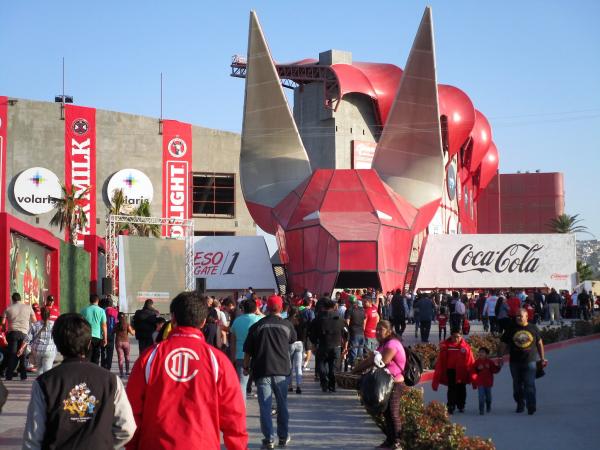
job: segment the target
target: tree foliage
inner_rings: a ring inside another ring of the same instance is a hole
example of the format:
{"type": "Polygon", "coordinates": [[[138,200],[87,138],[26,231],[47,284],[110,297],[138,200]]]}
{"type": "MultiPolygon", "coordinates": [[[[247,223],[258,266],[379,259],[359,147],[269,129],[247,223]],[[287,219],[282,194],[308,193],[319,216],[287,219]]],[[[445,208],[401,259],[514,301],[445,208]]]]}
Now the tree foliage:
{"type": "Polygon", "coordinates": [[[55,198],[55,203],[54,208],[55,212],[50,221],[50,226],[58,226],[60,231],[68,230],[68,241],[73,244],[76,243],[78,230],[85,228],[87,226],[88,220],[83,208],[83,202],[85,198],[89,193],[89,187],[83,190],[77,191],[74,186],[68,187],[64,184],[61,184],[62,194],[61,198],[55,198]]]}
{"type": "Polygon", "coordinates": [[[594,272],[592,268],[587,264],[582,261],[577,261],[576,267],[577,269],[578,277],[578,281],[581,282],[593,279],[594,275],[594,272]]]}
{"type": "Polygon", "coordinates": [[[588,233],[588,228],[583,225],[577,225],[583,221],[578,218],[579,214],[571,215],[566,214],[562,214],[551,220],[548,225],[549,229],[556,233],[575,233],[579,232],[588,233]]]}

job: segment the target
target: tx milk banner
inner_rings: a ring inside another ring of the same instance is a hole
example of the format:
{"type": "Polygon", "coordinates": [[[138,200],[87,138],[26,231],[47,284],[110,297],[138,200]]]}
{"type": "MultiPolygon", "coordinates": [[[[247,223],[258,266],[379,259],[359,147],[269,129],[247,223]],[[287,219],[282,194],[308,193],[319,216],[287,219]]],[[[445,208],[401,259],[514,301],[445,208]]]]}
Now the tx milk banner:
{"type": "Polygon", "coordinates": [[[194,240],[194,278],[206,278],[206,290],[231,290],[244,289],[250,287],[261,290],[276,290],[276,283],[265,240],[263,236],[232,236],[206,237],[196,236],[194,240]]]}
{"type": "Polygon", "coordinates": [[[456,234],[454,235],[432,235],[428,236],[416,286],[418,288],[523,288],[543,287],[571,290],[576,280],[576,257],[575,234],[456,234]]]}
{"type": "MultiPolygon", "coordinates": [[[[163,120],[163,185],[162,218],[188,219],[191,215],[190,181],[192,164],[192,138],[191,125],[173,120],[163,120]]],[[[182,225],[170,225],[162,227],[162,236],[177,238],[183,236],[184,232],[182,225]]]]}
{"type": "MultiPolygon", "coordinates": [[[[76,245],[83,246],[84,235],[96,235],[96,109],[67,104],[65,108],[65,184],[67,188],[74,187],[76,194],[89,189],[87,193],[82,199],[82,205],[87,217],[87,225],[82,229],[78,229],[76,245]]],[[[66,230],[65,236],[68,240],[69,230],[66,230]]]]}

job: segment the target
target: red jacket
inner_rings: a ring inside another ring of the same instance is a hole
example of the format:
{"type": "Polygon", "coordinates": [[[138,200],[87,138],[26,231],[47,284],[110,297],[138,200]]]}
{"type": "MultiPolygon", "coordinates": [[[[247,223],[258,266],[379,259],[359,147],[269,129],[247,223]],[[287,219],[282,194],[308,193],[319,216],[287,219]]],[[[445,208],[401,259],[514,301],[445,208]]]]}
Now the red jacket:
{"type": "Polygon", "coordinates": [[[451,342],[450,338],[440,343],[440,351],[436,363],[432,385],[433,390],[438,390],[439,384],[448,385],[447,369],[455,367],[456,371],[456,383],[460,383],[467,384],[472,382],[472,371],[474,360],[470,345],[463,339],[457,344],[451,342]]]}
{"type": "Polygon", "coordinates": [[[484,387],[492,387],[493,385],[494,374],[500,372],[500,367],[492,360],[488,358],[484,358],[482,359],[478,358],[474,363],[473,370],[474,374],[473,379],[473,388],[484,387]]]}
{"type": "Polygon", "coordinates": [[[214,450],[220,449],[220,433],[222,431],[225,445],[228,450],[246,450],[248,441],[245,407],[236,372],[228,358],[221,352],[208,345],[200,331],[191,327],[176,327],[168,338],[145,351],[135,363],[127,385],[127,394],[131,404],[137,427],[134,437],[126,446],[126,450],[180,449],[184,448],[214,450]]]}
{"type": "Polygon", "coordinates": [[[507,300],[507,304],[509,308],[509,313],[508,313],[510,317],[516,317],[518,314],[518,312],[521,307],[521,303],[519,298],[517,297],[512,297],[507,300]]]}

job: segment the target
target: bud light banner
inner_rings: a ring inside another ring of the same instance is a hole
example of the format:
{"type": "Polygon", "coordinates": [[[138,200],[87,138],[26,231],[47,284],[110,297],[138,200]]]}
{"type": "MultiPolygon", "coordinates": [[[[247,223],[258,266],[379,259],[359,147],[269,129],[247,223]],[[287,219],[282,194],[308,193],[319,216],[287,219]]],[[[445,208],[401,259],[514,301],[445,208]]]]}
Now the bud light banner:
{"type": "MultiPolygon", "coordinates": [[[[191,125],[173,120],[164,120],[163,125],[163,206],[162,214],[165,218],[188,219],[191,215],[190,181],[192,164],[192,138],[191,125]]],[[[169,237],[182,237],[184,233],[183,227],[178,225],[163,226],[162,235],[169,237]]]]}
{"type": "Polygon", "coordinates": [[[430,235],[427,240],[417,282],[417,288],[541,288],[572,289],[576,281],[576,257],[575,234],[486,234],[474,235],[463,234],[461,235],[430,235]]]}
{"type": "Polygon", "coordinates": [[[194,275],[196,279],[206,278],[206,290],[228,290],[245,289],[249,287],[261,290],[277,290],[274,274],[265,240],[263,236],[221,236],[217,237],[194,237],[194,275]]]}
{"type": "Polygon", "coordinates": [[[5,212],[6,192],[6,162],[7,140],[8,116],[8,97],[4,96],[0,96],[0,212],[5,212]]]}
{"type": "MultiPolygon", "coordinates": [[[[96,114],[96,109],[72,105],[65,105],[65,184],[68,189],[73,187],[76,195],[88,191],[82,198],[81,202],[87,218],[87,225],[77,231],[76,245],[83,246],[84,235],[96,235],[96,114]]],[[[69,230],[66,230],[66,238],[69,238],[69,230]]]]}

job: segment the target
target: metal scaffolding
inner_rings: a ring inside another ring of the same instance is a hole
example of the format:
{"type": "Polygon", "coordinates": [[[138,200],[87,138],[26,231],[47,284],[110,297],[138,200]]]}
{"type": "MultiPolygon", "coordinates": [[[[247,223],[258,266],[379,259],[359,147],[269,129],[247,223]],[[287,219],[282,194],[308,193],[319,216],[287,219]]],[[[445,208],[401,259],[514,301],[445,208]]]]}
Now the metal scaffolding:
{"type": "Polygon", "coordinates": [[[106,241],[107,245],[106,266],[106,277],[115,280],[116,270],[118,258],[117,231],[118,224],[138,224],[168,226],[179,226],[184,230],[181,236],[168,238],[171,239],[185,239],[185,290],[195,290],[194,265],[193,266],[194,255],[194,223],[192,219],[181,219],[120,215],[108,215],[106,221],[106,241]]]}

